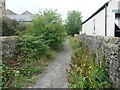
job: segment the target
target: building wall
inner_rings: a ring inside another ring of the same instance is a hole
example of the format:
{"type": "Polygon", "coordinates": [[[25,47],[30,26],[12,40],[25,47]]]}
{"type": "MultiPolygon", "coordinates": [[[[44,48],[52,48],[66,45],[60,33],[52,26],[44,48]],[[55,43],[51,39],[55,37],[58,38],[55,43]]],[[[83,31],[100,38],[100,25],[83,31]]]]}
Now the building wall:
{"type": "Polygon", "coordinates": [[[2,14],[2,1],[0,1],[0,17],[2,14]]]}
{"type": "Polygon", "coordinates": [[[5,1],[7,0],[0,0],[0,10],[2,10],[2,12],[0,12],[0,13],[2,16],[5,12],[6,6],[5,1]]]}
{"type": "MultiPolygon", "coordinates": [[[[0,36],[3,36],[1,35],[2,33],[1,34],[2,29],[2,4],[0,0],[0,36]]],[[[1,43],[2,45],[1,39],[0,42],[0,51],[2,48],[1,43]]],[[[0,52],[0,57],[2,53],[3,52],[0,52]]],[[[1,64],[1,63],[0,62],[0,64],[1,64]]],[[[0,68],[0,70],[1,70],[1,69],[0,68]]]]}
{"type": "Polygon", "coordinates": [[[93,17],[88,21],[87,22],[83,24],[83,26],[82,31],[83,29],[82,33],[86,33],[88,35],[105,35],[105,9],[103,9],[103,10],[93,17]],[[101,32],[101,30],[102,30],[102,31],[101,32]]]}
{"type": "Polygon", "coordinates": [[[118,3],[120,0],[111,0],[109,3],[107,13],[107,20],[108,18],[107,23],[107,36],[114,36],[115,28],[115,12],[112,11],[115,10],[120,9],[118,6],[118,3]]]}
{"type": "Polygon", "coordinates": [[[0,17],[2,14],[2,1],[0,0],[0,17]]]}
{"type": "MultiPolygon", "coordinates": [[[[105,36],[105,8],[89,20],[83,24],[82,29],[82,33],[86,33],[88,35],[98,35],[105,36]],[[94,32],[94,28],[95,26],[95,30],[94,32]]],[[[107,36],[113,36],[114,38],[115,30],[115,12],[113,12],[113,10],[117,10],[120,9],[120,6],[119,8],[118,2],[120,2],[120,0],[110,0],[108,5],[107,8],[107,26],[106,24],[107,28],[107,36]]]]}
{"type": "Polygon", "coordinates": [[[107,71],[108,69],[109,78],[111,82],[112,83],[114,88],[120,88],[120,38],[107,36],[101,36],[85,35],[81,34],[79,38],[79,40],[81,40],[85,42],[85,44],[87,44],[90,50],[94,51],[96,55],[97,59],[96,58],[96,62],[100,63],[98,64],[101,65],[103,63],[105,63],[108,67],[107,71]]]}

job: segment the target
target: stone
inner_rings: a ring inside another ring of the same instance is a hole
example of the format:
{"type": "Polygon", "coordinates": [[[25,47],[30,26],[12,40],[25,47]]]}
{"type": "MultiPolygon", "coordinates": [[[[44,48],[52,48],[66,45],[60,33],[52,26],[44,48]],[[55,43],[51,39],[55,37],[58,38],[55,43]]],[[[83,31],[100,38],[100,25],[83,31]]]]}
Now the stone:
{"type": "Polygon", "coordinates": [[[115,42],[115,44],[119,44],[120,46],[120,38],[118,38],[115,42]]]}
{"type": "Polygon", "coordinates": [[[108,37],[104,37],[104,41],[107,43],[108,43],[110,38],[108,37]]]}
{"type": "Polygon", "coordinates": [[[109,77],[113,85],[116,87],[120,87],[119,83],[120,85],[120,80],[117,78],[120,78],[120,70],[119,70],[120,68],[118,68],[120,65],[120,38],[112,37],[104,36],[106,37],[97,36],[83,35],[85,36],[80,35],[80,37],[84,38],[86,39],[84,39],[90,49],[90,50],[94,50],[95,54],[96,52],[96,56],[98,59],[99,60],[95,61],[99,63],[103,61],[103,57],[104,55],[104,59],[106,63],[107,66],[108,64],[108,72],[110,77],[109,77]]]}
{"type": "Polygon", "coordinates": [[[2,42],[2,49],[1,53],[2,51],[2,56],[9,55],[13,55],[14,54],[16,50],[15,49],[17,42],[16,37],[0,37],[0,38],[2,42]]]}

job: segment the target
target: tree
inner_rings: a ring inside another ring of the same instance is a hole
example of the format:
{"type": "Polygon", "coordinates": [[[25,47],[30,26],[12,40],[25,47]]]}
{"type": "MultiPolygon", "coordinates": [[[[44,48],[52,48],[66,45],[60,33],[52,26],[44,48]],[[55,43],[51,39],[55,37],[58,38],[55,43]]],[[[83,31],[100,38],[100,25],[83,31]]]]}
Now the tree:
{"type": "Polygon", "coordinates": [[[16,32],[17,31],[24,31],[26,29],[26,25],[19,22],[14,19],[11,19],[5,16],[3,16],[2,21],[2,36],[12,36],[17,35],[16,32]]]}
{"type": "Polygon", "coordinates": [[[74,11],[69,11],[67,15],[66,25],[67,29],[67,31],[68,35],[72,35],[73,36],[75,34],[79,34],[79,33],[80,28],[81,30],[82,20],[81,12],[73,10],[74,11]]]}
{"type": "Polygon", "coordinates": [[[2,35],[5,36],[10,36],[15,35],[15,33],[18,28],[17,26],[20,24],[16,21],[4,16],[2,19],[2,35]]]}
{"type": "Polygon", "coordinates": [[[58,14],[56,10],[46,10],[39,12],[35,18],[33,20],[33,28],[30,28],[33,30],[28,29],[31,30],[27,32],[30,33],[32,31],[33,34],[37,36],[44,35],[44,40],[46,40],[44,41],[49,40],[48,45],[50,48],[54,50],[61,49],[61,48],[63,45],[64,40],[66,36],[66,31],[64,25],[63,26],[61,16],[59,13],[58,14]]]}

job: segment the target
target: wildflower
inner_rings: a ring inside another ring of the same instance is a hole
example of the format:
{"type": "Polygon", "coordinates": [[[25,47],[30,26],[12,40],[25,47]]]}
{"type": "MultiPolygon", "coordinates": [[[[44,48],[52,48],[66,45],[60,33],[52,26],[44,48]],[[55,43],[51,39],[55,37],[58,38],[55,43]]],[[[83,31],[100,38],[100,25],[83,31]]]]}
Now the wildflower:
{"type": "Polygon", "coordinates": [[[86,56],[87,60],[89,57],[90,56],[86,56]]]}
{"type": "Polygon", "coordinates": [[[82,65],[85,67],[86,65],[87,64],[82,65]]]}
{"type": "Polygon", "coordinates": [[[103,72],[105,70],[100,70],[103,72]]]}
{"type": "Polygon", "coordinates": [[[88,71],[88,75],[89,74],[92,72],[88,71]]]}
{"type": "Polygon", "coordinates": [[[26,60],[30,60],[28,59],[23,59],[26,60]]]}
{"type": "Polygon", "coordinates": [[[84,72],[82,71],[79,73],[82,74],[84,72]]]}
{"type": "Polygon", "coordinates": [[[82,69],[79,67],[78,66],[77,72],[80,71],[81,73],[82,69]]]}
{"type": "Polygon", "coordinates": [[[89,69],[93,70],[93,67],[91,66],[90,65],[89,69]]]}

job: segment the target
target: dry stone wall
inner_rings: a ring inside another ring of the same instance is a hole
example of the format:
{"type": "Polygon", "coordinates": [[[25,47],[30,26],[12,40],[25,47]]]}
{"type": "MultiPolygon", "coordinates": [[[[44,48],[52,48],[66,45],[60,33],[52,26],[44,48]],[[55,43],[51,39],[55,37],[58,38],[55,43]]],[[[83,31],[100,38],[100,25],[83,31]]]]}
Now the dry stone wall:
{"type": "Polygon", "coordinates": [[[14,36],[9,36],[5,37],[0,37],[1,42],[2,46],[2,47],[0,51],[1,53],[2,51],[1,55],[2,54],[1,56],[6,56],[6,55],[10,56],[13,55],[16,50],[15,49],[17,42],[16,37],[14,36]]]}
{"type": "Polygon", "coordinates": [[[113,85],[113,87],[118,88],[120,88],[120,38],[116,37],[111,37],[105,36],[107,37],[97,36],[92,36],[83,34],[81,35],[80,35],[79,39],[84,41],[88,46],[90,49],[96,53],[96,56],[98,60],[97,61],[100,65],[105,62],[107,64],[108,68],[109,78],[113,85]]]}
{"type": "MultiPolygon", "coordinates": [[[[104,61],[107,64],[108,68],[109,78],[112,83],[113,83],[113,87],[118,88],[120,88],[120,38],[114,37],[110,37],[94,36],[85,35],[81,34],[83,35],[76,36],[77,39],[82,40],[88,45],[90,49],[96,53],[96,57],[98,58],[97,62],[101,65],[104,61]]],[[[8,37],[0,37],[2,44],[2,49],[0,49],[0,50],[2,53],[2,55],[12,55],[14,54],[16,45],[18,41],[17,41],[15,36],[10,37],[12,36],[8,37]]]]}

